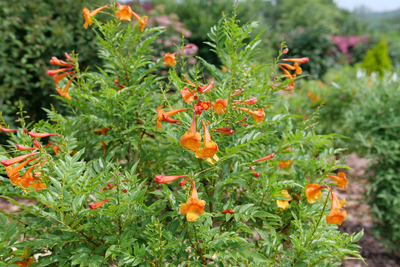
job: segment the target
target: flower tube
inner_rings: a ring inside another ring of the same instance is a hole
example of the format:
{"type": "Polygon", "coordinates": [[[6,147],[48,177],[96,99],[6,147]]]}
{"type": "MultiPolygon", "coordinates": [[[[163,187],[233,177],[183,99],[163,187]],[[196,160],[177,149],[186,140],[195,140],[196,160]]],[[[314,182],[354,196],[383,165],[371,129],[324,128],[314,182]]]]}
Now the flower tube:
{"type": "Polygon", "coordinates": [[[168,183],[173,181],[177,179],[186,177],[189,175],[183,175],[169,176],[157,175],[154,180],[159,184],[168,183]]]}
{"type": "Polygon", "coordinates": [[[253,161],[254,162],[264,161],[269,160],[273,158],[274,158],[275,154],[276,153],[271,153],[271,154],[267,156],[253,161]]]}
{"type": "Polygon", "coordinates": [[[30,154],[24,155],[9,159],[0,161],[1,164],[5,166],[9,166],[22,161],[28,158],[37,154],[39,153],[32,153],[30,154]]]}
{"type": "Polygon", "coordinates": [[[105,202],[109,201],[109,198],[106,199],[102,201],[96,202],[92,202],[88,204],[90,209],[97,209],[101,207],[105,202]]]}
{"type": "Polygon", "coordinates": [[[38,133],[30,132],[27,134],[29,134],[31,138],[40,138],[52,136],[59,136],[59,134],[53,133],[38,133]]]}
{"type": "Polygon", "coordinates": [[[196,115],[194,113],[193,118],[193,120],[190,129],[181,137],[180,142],[180,144],[184,147],[189,149],[194,152],[196,152],[201,145],[201,140],[202,138],[200,134],[196,130],[196,123],[195,119],[196,115]]]}

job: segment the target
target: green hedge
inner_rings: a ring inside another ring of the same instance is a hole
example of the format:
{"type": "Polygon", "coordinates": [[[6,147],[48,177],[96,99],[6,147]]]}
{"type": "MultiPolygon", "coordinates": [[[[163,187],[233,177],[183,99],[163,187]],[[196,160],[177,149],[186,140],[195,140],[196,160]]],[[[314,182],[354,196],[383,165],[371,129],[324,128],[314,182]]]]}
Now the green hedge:
{"type": "Polygon", "coordinates": [[[2,37],[0,41],[0,85],[0,108],[7,123],[14,127],[18,101],[22,101],[32,120],[38,120],[47,118],[41,107],[49,108],[51,104],[60,108],[60,103],[50,94],[56,94],[54,80],[45,74],[49,65],[49,61],[53,55],[63,60],[63,53],[79,49],[81,67],[90,66],[91,68],[101,63],[97,57],[96,45],[93,41],[94,33],[83,28],[84,21],[81,9],[85,6],[91,9],[95,6],[107,2],[98,0],[91,1],[63,0],[42,1],[38,0],[21,0],[13,4],[6,1],[0,1],[0,23],[2,31],[2,37]]]}

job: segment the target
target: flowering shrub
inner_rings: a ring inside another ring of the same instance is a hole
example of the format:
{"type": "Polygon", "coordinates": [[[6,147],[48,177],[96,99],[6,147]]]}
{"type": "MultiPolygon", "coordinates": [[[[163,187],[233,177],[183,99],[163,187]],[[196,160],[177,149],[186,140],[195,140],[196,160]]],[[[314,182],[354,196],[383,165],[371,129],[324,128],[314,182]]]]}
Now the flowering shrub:
{"type": "Polygon", "coordinates": [[[309,58],[286,58],[287,49],[281,51],[285,58],[280,65],[286,75],[272,80],[270,75],[276,66],[257,66],[252,64],[259,52],[260,34],[246,45],[245,40],[258,23],[239,25],[235,16],[222,18],[211,30],[209,46],[227,68],[223,71],[198,56],[199,63],[189,72],[184,51],[191,48],[182,44],[177,51],[153,62],[150,48],[162,29],[146,27],[147,15],[140,16],[125,6],[112,4],[95,9],[84,9],[85,26],[95,28],[100,55],[106,63],[98,72],[84,72],[79,67],[78,54],[65,54],[66,59],[52,58],[49,63],[63,67],[52,72],[59,95],[75,116],[65,117],[52,110],[47,110],[51,123],[41,122],[28,126],[21,115],[21,129],[2,128],[10,137],[8,155],[1,163],[7,176],[2,181],[19,189],[21,194],[36,200],[32,206],[22,205],[6,195],[1,196],[21,207],[21,214],[0,214],[2,248],[0,252],[2,263],[26,266],[241,266],[334,266],[350,254],[361,258],[354,244],[363,234],[341,234],[336,227],[346,218],[345,203],[330,190],[333,185],[346,189],[347,179],[344,175],[333,176],[333,170],[344,167],[341,160],[335,161],[327,160],[343,150],[328,149],[330,135],[316,135],[313,130],[316,115],[294,129],[290,113],[275,114],[272,107],[281,90],[295,92],[295,81],[301,73],[301,65],[307,64],[309,58]],[[168,83],[163,83],[152,73],[163,65],[169,66],[168,83]],[[103,23],[95,19],[96,12],[106,12],[114,18],[103,23]],[[126,25],[131,18],[137,21],[134,27],[126,25]],[[210,78],[202,75],[205,68],[211,73],[210,78]]]}

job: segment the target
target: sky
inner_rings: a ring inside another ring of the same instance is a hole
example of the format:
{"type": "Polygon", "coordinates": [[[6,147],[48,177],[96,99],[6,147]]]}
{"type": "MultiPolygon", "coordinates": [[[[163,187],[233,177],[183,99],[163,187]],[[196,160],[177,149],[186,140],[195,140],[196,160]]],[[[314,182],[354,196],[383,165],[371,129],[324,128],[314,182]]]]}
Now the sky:
{"type": "Polygon", "coordinates": [[[359,6],[363,5],[375,12],[390,11],[400,8],[400,0],[334,0],[338,5],[340,7],[348,10],[353,11],[355,7],[359,7],[359,6]]]}

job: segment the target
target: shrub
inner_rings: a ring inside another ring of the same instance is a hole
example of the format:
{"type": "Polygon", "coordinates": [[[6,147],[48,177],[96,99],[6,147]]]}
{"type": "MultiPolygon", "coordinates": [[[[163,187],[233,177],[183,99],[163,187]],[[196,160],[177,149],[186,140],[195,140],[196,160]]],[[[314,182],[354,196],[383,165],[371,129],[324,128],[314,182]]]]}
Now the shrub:
{"type": "Polygon", "coordinates": [[[73,115],[66,117],[53,110],[47,110],[51,123],[42,121],[28,127],[21,115],[21,128],[9,133],[11,146],[21,145],[33,148],[34,153],[18,151],[14,154],[25,157],[2,160],[9,178],[1,179],[17,187],[23,196],[31,197],[37,202],[30,206],[23,205],[6,196],[2,196],[22,208],[21,214],[0,214],[1,261],[5,264],[40,266],[168,266],[245,266],[249,265],[300,266],[312,265],[331,266],[340,265],[340,260],[351,254],[361,258],[354,243],[361,238],[362,232],[352,235],[339,233],[337,226],[347,217],[343,205],[331,191],[331,185],[345,186],[347,178],[329,175],[338,168],[344,168],[342,159],[334,161],[327,160],[343,150],[327,149],[332,136],[313,133],[314,116],[294,129],[290,113],[275,113],[267,107],[275,102],[276,92],[281,89],[292,90],[293,80],[270,79],[273,68],[252,65],[258,54],[259,35],[248,43],[243,42],[258,25],[254,22],[239,26],[236,17],[224,17],[210,30],[210,49],[221,58],[227,69],[223,72],[200,57],[194,69],[188,71],[184,47],[156,62],[151,61],[152,43],[162,31],[158,28],[144,28],[147,16],[139,17],[135,26],[127,25],[126,18],[131,14],[126,6],[110,5],[106,10],[118,17],[104,23],[91,16],[95,32],[100,54],[105,63],[97,72],[85,72],[80,69],[79,59],[72,52],[64,63],[53,58],[53,64],[71,64],[74,72],[69,74],[70,82],[60,91],[60,97],[71,109],[73,115]],[[153,73],[162,64],[169,66],[168,83],[162,83],[153,73]],[[25,174],[20,178],[17,166],[11,166],[24,158],[33,162],[22,166],[25,174]],[[213,74],[207,82],[202,74],[205,67],[213,74]],[[31,257],[39,253],[37,263],[31,257]],[[97,127],[99,136],[92,133],[97,127]]]}
{"type": "Polygon", "coordinates": [[[389,59],[388,46],[385,38],[382,38],[380,42],[372,49],[368,51],[365,57],[362,62],[361,67],[366,70],[368,74],[375,72],[382,76],[387,72],[392,72],[392,64],[390,58],[389,59]]]}

